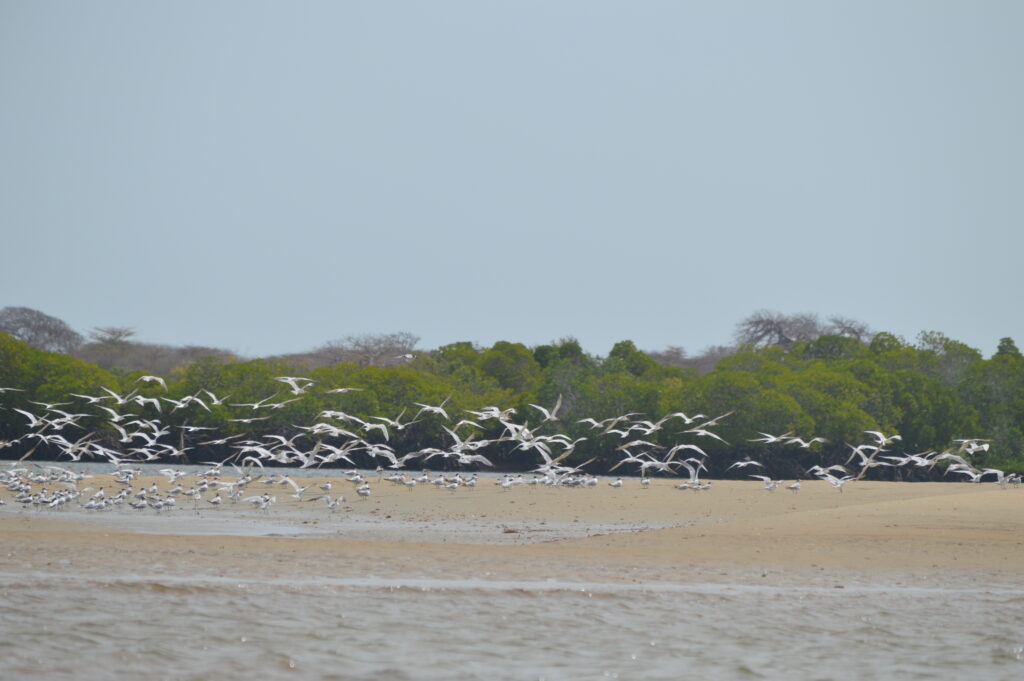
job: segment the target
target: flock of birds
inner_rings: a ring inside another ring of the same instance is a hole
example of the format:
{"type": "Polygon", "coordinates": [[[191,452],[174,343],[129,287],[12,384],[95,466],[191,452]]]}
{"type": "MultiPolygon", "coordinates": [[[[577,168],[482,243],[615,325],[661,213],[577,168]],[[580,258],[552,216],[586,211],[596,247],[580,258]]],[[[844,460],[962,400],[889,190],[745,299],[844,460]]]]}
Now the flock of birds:
{"type": "MultiPolygon", "coordinates": [[[[242,435],[224,436],[207,427],[188,425],[167,426],[160,421],[165,410],[209,409],[214,404],[241,410],[232,421],[247,424],[267,418],[258,414],[300,400],[315,382],[308,378],[284,376],[274,379],[287,386],[290,397],[278,399],[280,392],[257,401],[233,403],[207,389],[182,398],[144,396],[136,389],[123,395],[104,386],[100,395],[69,394],[70,402],[55,403],[29,402],[41,408],[32,410],[10,407],[25,419],[26,432],[12,440],[0,440],[0,448],[31,445],[26,454],[0,473],[0,483],[20,504],[57,509],[74,502],[86,510],[102,510],[122,506],[159,511],[178,507],[181,496],[195,507],[241,501],[264,511],[276,504],[275,488],[287,486],[297,501],[322,501],[332,511],[347,500],[343,495],[332,496],[332,480],[304,487],[287,473],[271,473],[264,464],[293,465],[302,468],[351,466],[344,478],[362,500],[372,495],[371,481],[355,469],[376,467],[378,481],[411,487],[426,484],[452,491],[478,485],[478,474],[431,474],[427,468],[436,458],[444,468],[494,466],[482,450],[504,443],[515,450],[533,451],[538,459],[531,476],[507,474],[494,480],[505,491],[517,485],[595,487],[600,479],[582,470],[595,459],[571,467],[566,461],[583,439],[540,432],[547,424],[559,421],[562,397],[550,408],[531,403],[539,421],[533,426],[513,420],[517,410],[488,406],[469,411],[456,423],[446,408],[448,399],[438,405],[416,403],[412,418],[375,416],[366,420],[339,410],[323,410],[313,425],[296,427],[295,435],[268,434],[254,440],[242,435]],[[198,445],[230,447],[235,453],[224,461],[203,463],[210,467],[185,487],[186,472],[170,468],[159,469],[167,484],[134,487],[143,472],[136,464],[184,457],[198,445]],[[114,464],[117,493],[78,487],[90,475],[55,465],[18,465],[42,447],[44,453],[76,461],[101,460],[114,464]],[[446,447],[428,447],[400,454],[390,443],[392,435],[426,419],[437,420],[450,440],[446,447]],[[414,460],[424,471],[416,476],[398,472],[414,460]],[[478,437],[487,430],[501,434],[490,438],[478,437]],[[225,466],[231,466],[235,475],[223,476],[225,466]],[[263,492],[255,493],[254,484],[265,485],[263,492]]],[[[711,418],[703,414],[688,415],[680,411],[651,422],[633,412],[605,419],[579,419],[594,431],[592,437],[616,437],[620,459],[610,470],[632,466],[645,489],[651,484],[651,474],[687,475],[676,489],[710,490],[712,482],[702,479],[708,455],[697,443],[687,442],[668,447],[643,439],[679,421],[683,426],[674,434],[725,441],[713,429],[734,412],[711,418]]],[[[866,430],[872,441],[854,446],[845,464],[813,467],[806,472],[840,490],[876,467],[916,467],[930,470],[945,461],[945,472],[978,483],[991,478],[998,486],[1020,485],[1021,476],[993,468],[978,469],[969,462],[970,455],[989,450],[987,440],[957,439],[948,449],[910,455],[886,449],[902,438],[866,430]]],[[[762,480],[768,492],[783,487],[798,493],[802,481],[787,482],[770,476],[764,463],[748,458],[733,462],[726,470],[750,470],[749,477],[762,480]]],[[[807,449],[826,440],[816,437],[805,440],[789,432],[778,435],[760,433],[752,442],[807,449]]],[[[168,388],[160,376],[143,376],[137,381],[168,388]]],[[[341,394],[362,389],[339,387],[326,392],[341,394]]],[[[0,397],[20,389],[0,386],[0,397]]],[[[614,488],[623,487],[622,477],[607,483],[614,488]]]]}

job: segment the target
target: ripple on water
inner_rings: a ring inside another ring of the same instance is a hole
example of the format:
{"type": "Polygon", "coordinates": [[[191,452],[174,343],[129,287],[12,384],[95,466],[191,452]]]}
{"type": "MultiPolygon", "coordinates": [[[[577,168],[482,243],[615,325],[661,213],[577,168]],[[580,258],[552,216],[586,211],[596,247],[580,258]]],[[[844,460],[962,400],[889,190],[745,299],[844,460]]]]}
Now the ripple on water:
{"type": "Polygon", "coordinates": [[[2,592],[0,644],[7,678],[86,679],[274,679],[315,678],[358,679],[562,679],[597,678],[836,679],[902,678],[1015,679],[1024,674],[1021,599],[1007,592],[894,589],[848,590],[690,586],[683,588],[635,588],[593,584],[426,582],[406,584],[381,580],[292,583],[157,579],[88,580],[46,576],[9,583],[2,592]]]}

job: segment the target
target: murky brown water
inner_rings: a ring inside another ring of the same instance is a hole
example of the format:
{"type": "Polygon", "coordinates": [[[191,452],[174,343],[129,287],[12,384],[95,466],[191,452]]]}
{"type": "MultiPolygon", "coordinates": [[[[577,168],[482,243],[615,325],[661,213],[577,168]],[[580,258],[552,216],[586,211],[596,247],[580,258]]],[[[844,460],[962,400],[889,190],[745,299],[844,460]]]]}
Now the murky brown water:
{"type": "Polygon", "coordinates": [[[806,588],[734,585],[640,585],[420,580],[229,581],[212,578],[134,577],[84,578],[53,575],[0,575],[0,657],[4,679],[216,679],[220,680],[331,679],[958,679],[999,680],[1024,678],[1024,597],[1011,588],[957,590],[890,587],[806,588]]]}

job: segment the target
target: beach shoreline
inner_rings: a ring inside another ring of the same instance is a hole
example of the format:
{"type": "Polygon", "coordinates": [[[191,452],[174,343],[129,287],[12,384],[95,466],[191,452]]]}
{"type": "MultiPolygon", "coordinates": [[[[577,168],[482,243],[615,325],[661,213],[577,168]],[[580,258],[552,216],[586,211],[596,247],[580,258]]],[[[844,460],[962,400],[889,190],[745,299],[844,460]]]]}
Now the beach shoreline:
{"type": "MultiPolygon", "coordinates": [[[[334,512],[276,490],[279,502],[265,514],[240,505],[194,510],[188,505],[160,513],[122,509],[97,512],[0,507],[0,572],[10,575],[203,576],[213,578],[490,580],[668,584],[705,583],[846,586],[852,584],[977,587],[989,584],[1024,585],[1024,490],[966,483],[913,483],[859,482],[840,494],[823,483],[806,485],[800,493],[762,491],[758,483],[716,481],[710,491],[676,491],[669,480],[658,480],[647,490],[637,485],[574,490],[523,486],[507,491],[491,485],[455,492],[375,483],[371,500],[350,501],[334,512]]],[[[101,477],[90,482],[93,487],[109,483],[101,477]]],[[[138,481],[147,486],[159,478],[138,481]]]]}

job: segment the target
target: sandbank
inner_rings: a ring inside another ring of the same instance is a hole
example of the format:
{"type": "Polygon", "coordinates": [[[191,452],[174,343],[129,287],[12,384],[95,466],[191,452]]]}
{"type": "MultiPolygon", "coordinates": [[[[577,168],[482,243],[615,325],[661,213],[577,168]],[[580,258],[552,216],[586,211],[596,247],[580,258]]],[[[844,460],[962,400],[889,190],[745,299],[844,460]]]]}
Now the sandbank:
{"type": "MultiPolygon", "coordinates": [[[[1024,488],[1001,488],[993,484],[855,482],[840,493],[824,482],[806,481],[800,493],[764,491],[760,482],[715,481],[711,490],[697,492],[674,490],[675,480],[656,479],[648,490],[631,480],[618,490],[602,484],[586,490],[521,485],[506,491],[484,479],[476,489],[462,488],[454,492],[422,485],[413,489],[375,481],[371,498],[359,501],[348,483],[334,479],[335,490],[350,498],[332,513],[320,502],[292,500],[290,487],[255,485],[253,494],[269,490],[279,501],[266,513],[240,503],[215,507],[187,502],[170,511],[119,509],[91,513],[73,506],[54,511],[29,509],[10,501],[0,509],[0,572],[10,575],[42,573],[73,576],[160,576],[314,580],[320,578],[448,579],[670,583],[714,582],[840,586],[875,583],[936,586],[1024,585],[1024,488]]],[[[89,486],[117,489],[111,481],[98,475],[89,486]]]]}

